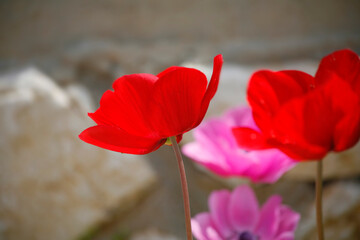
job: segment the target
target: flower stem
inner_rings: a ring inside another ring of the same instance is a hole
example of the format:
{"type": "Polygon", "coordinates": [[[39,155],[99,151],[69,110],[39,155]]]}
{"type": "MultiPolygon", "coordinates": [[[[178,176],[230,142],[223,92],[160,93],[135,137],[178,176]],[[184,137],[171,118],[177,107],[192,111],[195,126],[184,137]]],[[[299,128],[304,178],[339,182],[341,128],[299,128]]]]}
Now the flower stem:
{"type": "Polygon", "coordinates": [[[316,187],[316,218],[317,224],[318,240],[324,240],[323,220],[322,217],[322,160],[318,161],[317,162],[317,168],[316,187]]]}
{"type": "Polygon", "coordinates": [[[187,182],[185,170],[181,153],[178,145],[176,139],[173,135],[170,139],[172,144],[173,151],[174,150],[178,165],[181,181],[183,199],[184,205],[185,219],[187,238],[187,240],[192,240],[191,220],[190,207],[189,196],[187,182]]]}

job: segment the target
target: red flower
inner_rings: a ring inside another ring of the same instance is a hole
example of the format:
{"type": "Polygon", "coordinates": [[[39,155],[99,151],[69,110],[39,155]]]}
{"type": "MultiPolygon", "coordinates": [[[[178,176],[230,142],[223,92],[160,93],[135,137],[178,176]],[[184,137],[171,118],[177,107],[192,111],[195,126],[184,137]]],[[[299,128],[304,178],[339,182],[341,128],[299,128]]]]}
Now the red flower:
{"type": "Polygon", "coordinates": [[[85,130],[79,136],[81,140],[99,147],[123,153],[140,154],[145,154],[154,151],[166,142],[167,138],[176,135],[178,143],[182,138],[182,134],[198,126],[204,117],[210,102],[216,92],[218,86],[220,73],[223,61],[222,56],[219,55],[214,58],[214,64],[213,73],[208,88],[206,76],[201,72],[195,69],[182,67],[171,67],[155,76],[150,74],[135,74],[122,76],[113,83],[114,92],[109,90],[105,92],[100,101],[100,107],[96,112],[87,114],[98,124],[85,130]]]}
{"type": "Polygon", "coordinates": [[[360,61],[357,54],[349,50],[339,50],[323,58],[314,77],[299,71],[285,71],[273,72],[266,70],[256,72],[251,78],[248,89],[248,99],[253,111],[253,117],[261,132],[246,128],[232,129],[240,146],[250,149],[261,149],[275,146],[292,158],[299,160],[321,159],[330,151],[342,151],[351,147],[359,140],[360,134],[360,61]]]}

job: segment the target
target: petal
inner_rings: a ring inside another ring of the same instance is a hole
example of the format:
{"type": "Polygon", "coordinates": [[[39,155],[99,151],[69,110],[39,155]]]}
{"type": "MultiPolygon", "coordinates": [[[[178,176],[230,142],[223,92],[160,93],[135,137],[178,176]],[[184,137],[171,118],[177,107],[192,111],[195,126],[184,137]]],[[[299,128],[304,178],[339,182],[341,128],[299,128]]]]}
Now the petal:
{"type": "Polygon", "coordinates": [[[229,128],[225,122],[219,119],[210,119],[202,124],[194,130],[194,136],[197,142],[202,146],[203,150],[208,152],[212,155],[212,159],[217,163],[222,166],[226,168],[227,167],[226,160],[227,156],[229,152],[236,148],[236,144],[230,131],[229,128]]]}
{"type": "Polygon", "coordinates": [[[262,135],[262,133],[247,127],[239,127],[237,128],[233,128],[232,131],[235,138],[239,147],[246,150],[257,150],[266,149],[270,147],[267,143],[267,139],[262,135]]]}
{"type": "Polygon", "coordinates": [[[251,188],[245,185],[243,185],[236,188],[232,193],[228,209],[228,214],[231,226],[239,232],[246,231],[253,231],[256,225],[259,215],[259,209],[258,202],[254,193],[251,188]]]}
{"type": "Polygon", "coordinates": [[[313,77],[305,73],[298,71],[283,71],[275,72],[265,70],[254,73],[250,80],[248,90],[248,100],[252,108],[254,120],[259,128],[266,134],[271,128],[271,119],[277,112],[282,105],[291,100],[302,96],[308,92],[313,86],[314,81],[313,77]]]}
{"type": "Polygon", "coordinates": [[[155,83],[152,94],[152,98],[148,108],[146,111],[147,115],[151,120],[149,123],[159,134],[161,136],[165,137],[178,135],[190,130],[196,121],[200,111],[201,101],[205,92],[207,81],[205,75],[201,72],[195,69],[187,68],[179,68],[165,74],[155,83]]]}
{"type": "Polygon", "coordinates": [[[352,147],[359,141],[360,133],[360,108],[358,107],[353,111],[345,116],[337,123],[334,134],[334,150],[337,151],[342,151],[348,149],[352,147]]]}
{"type": "Polygon", "coordinates": [[[354,146],[359,139],[360,135],[360,96],[355,93],[351,87],[338,79],[332,79],[324,86],[323,91],[323,95],[327,96],[328,106],[331,110],[331,115],[323,117],[327,117],[332,118],[332,120],[335,124],[333,131],[333,147],[335,151],[342,151],[354,146]]]}
{"type": "Polygon", "coordinates": [[[119,128],[105,125],[98,125],[89,128],[83,131],[79,136],[80,139],[90,144],[103,148],[110,150],[124,153],[137,154],[146,154],[156,150],[165,143],[166,139],[154,139],[135,136],[128,133],[119,128]]]}
{"type": "Polygon", "coordinates": [[[229,222],[228,211],[228,207],[230,199],[230,192],[227,190],[219,190],[221,191],[216,191],[211,194],[209,198],[209,208],[211,213],[211,217],[214,224],[214,225],[223,238],[223,239],[227,239],[228,237],[232,235],[232,229],[229,222]]]}
{"type": "Polygon", "coordinates": [[[300,219],[300,214],[297,213],[288,207],[283,205],[283,206],[280,207],[280,218],[281,218],[279,226],[277,233],[277,236],[281,236],[283,234],[291,232],[293,236],[297,226],[300,219]]]}
{"type": "Polygon", "coordinates": [[[141,73],[139,74],[135,74],[125,75],[119,78],[113,83],[113,87],[115,91],[121,91],[119,92],[125,91],[121,88],[132,90],[134,90],[130,88],[132,87],[137,89],[135,90],[145,93],[150,89],[152,88],[152,87],[158,79],[158,77],[154,75],[145,73],[141,73]]]}
{"type": "Polygon", "coordinates": [[[214,118],[200,124],[200,126],[195,129],[193,133],[196,142],[186,145],[183,149],[185,154],[204,166],[218,174],[224,176],[229,176],[233,174],[235,169],[229,165],[232,160],[233,162],[235,157],[238,161],[238,157],[234,155],[238,154],[238,148],[227,122],[220,118],[214,118]]]}
{"type": "Polygon", "coordinates": [[[206,151],[203,146],[202,146],[196,142],[191,143],[187,144],[182,148],[183,153],[188,157],[215,173],[222,176],[227,176],[231,175],[231,171],[230,173],[227,166],[223,166],[225,162],[219,161],[215,161],[214,157],[211,153],[210,151],[206,151]]]}
{"type": "Polygon", "coordinates": [[[250,107],[246,106],[241,106],[228,110],[230,111],[227,111],[223,118],[223,122],[224,120],[229,126],[234,127],[245,127],[250,128],[255,130],[259,130],[253,119],[252,115],[252,111],[250,107]]]}
{"type": "Polygon", "coordinates": [[[335,74],[342,79],[347,82],[351,85],[353,89],[356,89],[357,94],[360,94],[359,89],[360,91],[360,60],[358,55],[354,52],[348,49],[343,49],[345,50],[340,50],[336,51],[329,55],[323,58],[320,64],[317,72],[315,76],[316,84],[323,84],[333,77],[331,75],[335,74]]]}
{"type": "Polygon", "coordinates": [[[306,148],[306,144],[302,145],[298,144],[288,144],[274,143],[274,147],[276,147],[284,153],[289,157],[297,161],[315,161],[323,159],[325,157],[329,150],[318,146],[313,145],[315,146],[308,145],[306,148]]]}
{"type": "Polygon", "coordinates": [[[273,239],[275,240],[293,240],[295,239],[294,234],[293,232],[288,232],[281,234],[282,235],[276,237],[276,238],[273,239]]]}
{"type": "Polygon", "coordinates": [[[321,95],[314,91],[308,96],[304,98],[295,99],[284,106],[277,114],[273,121],[273,129],[267,143],[279,149],[292,158],[298,160],[311,160],[322,159],[331,149],[331,140],[333,125],[333,121],[329,121],[331,112],[321,95]]]}
{"type": "Polygon", "coordinates": [[[157,75],[158,79],[159,78],[163,76],[172,71],[183,68],[185,67],[171,66],[173,67],[170,67],[166,69],[158,74],[157,75]]]}
{"type": "Polygon", "coordinates": [[[273,183],[277,181],[284,173],[294,167],[296,163],[293,159],[289,158],[287,155],[276,149],[270,149],[266,150],[258,151],[253,151],[248,153],[249,157],[256,159],[253,164],[244,174],[244,175],[248,176],[254,182],[273,183]]]}
{"type": "Polygon", "coordinates": [[[180,135],[176,135],[176,140],[178,144],[182,139],[183,137],[183,134],[178,134],[180,135]]]}
{"type": "Polygon", "coordinates": [[[359,98],[352,90],[348,84],[335,75],[332,79],[319,86],[305,97],[293,100],[287,104],[281,109],[273,120],[274,138],[275,141],[273,145],[278,147],[288,155],[299,160],[322,159],[329,151],[334,150],[338,151],[346,149],[354,145],[358,140],[360,136],[360,123],[359,119],[360,109],[359,98]]]}
{"type": "Polygon", "coordinates": [[[200,114],[198,115],[198,119],[196,123],[195,123],[193,127],[194,127],[198,126],[203,119],[206,113],[211,100],[214,96],[217,90],[219,82],[220,76],[221,71],[223,63],[223,58],[221,54],[218,54],[214,59],[212,76],[208,86],[205,94],[202,100],[200,114]]]}
{"type": "Polygon", "coordinates": [[[214,227],[210,227],[206,229],[206,233],[209,239],[212,240],[223,240],[223,239],[215,229],[214,227]]]}
{"type": "Polygon", "coordinates": [[[272,240],[275,235],[277,232],[279,226],[280,220],[280,210],[281,202],[282,200],[280,196],[275,195],[268,199],[266,203],[263,206],[261,210],[260,216],[257,227],[256,228],[256,234],[259,235],[262,240],[272,240]]]}
{"type": "Polygon", "coordinates": [[[134,74],[130,75],[126,75],[116,80],[113,85],[115,92],[109,90],[104,93],[100,101],[100,108],[94,113],[89,116],[99,124],[107,124],[111,123],[112,126],[116,126],[123,129],[127,132],[131,134],[146,137],[156,137],[153,135],[156,135],[150,127],[148,121],[149,116],[147,111],[153,85],[157,79],[156,76],[148,74],[134,74]]]}
{"type": "Polygon", "coordinates": [[[210,239],[209,239],[206,232],[207,228],[209,228],[211,224],[211,220],[210,215],[209,213],[199,213],[201,214],[197,214],[194,218],[191,219],[192,232],[195,237],[199,240],[212,240],[210,239]]]}
{"type": "Polygon", "coordinates": [[[284,154],[278,150],[271,150],[247,152],[239,147],[236,142],[231,130],[231,126],[238,124],[251,124],[251,112],[248,107],[241,107],[229,111],[223,117],[210,119],[201,123],[193,132],[195,138],[195,142],[187,144],[183,147],[183,153],[208,169],[217,174],[225,177],[232,176],[238,176],[247,177],[256,182],[274,182],[286,171],[296,164],[284,154]]]}

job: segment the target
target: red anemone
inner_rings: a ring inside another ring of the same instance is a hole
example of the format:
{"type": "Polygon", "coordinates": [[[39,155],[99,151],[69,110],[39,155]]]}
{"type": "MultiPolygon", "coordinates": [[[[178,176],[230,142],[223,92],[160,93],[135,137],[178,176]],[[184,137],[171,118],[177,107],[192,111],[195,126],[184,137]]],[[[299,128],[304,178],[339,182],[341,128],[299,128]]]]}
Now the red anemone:
{"type": "Polygon", "coordinates": [[[282,71],[274,72],[266,70],[256,72],[250,79],[248,90],[248,100],[252,109],[254,119],[260,131],[240,127],[232,130],[237,140],[238,144],[247,149],[262,149],[270,147],[278,148],[292,158],[299,160],[320,160],[330,151],[342,151],[351,147],[359,140],[360,134],[360,60],[357,54],[349,50],[339,50],[323,58],[314,77],[299,71],[282,71]]]}
{"type": "Polygon", "coordinates": [[[100,101],[100,106],[97,111],[88,115],[98,124],[85,130],[79,136],[81,140],[99,147],[123,153],[140,154],[145,154],[154,151],[166,142],[167,138],[172,136],[176,136],[178,142],[182,139],[182,134],[198,126],[204,117],[210,102],[216,92],[218,86],[220,73],[222,67],[223,59],[221,55],[217,55],[214,59],[213,73],[209,85],[206,76],[201,72],[195,69],[182,67],[171,67],[162,72],[157,75],[145,74],[134,74],[122,76],[113,83],[114,91],[109,90],[105,92],[100,101]]]}

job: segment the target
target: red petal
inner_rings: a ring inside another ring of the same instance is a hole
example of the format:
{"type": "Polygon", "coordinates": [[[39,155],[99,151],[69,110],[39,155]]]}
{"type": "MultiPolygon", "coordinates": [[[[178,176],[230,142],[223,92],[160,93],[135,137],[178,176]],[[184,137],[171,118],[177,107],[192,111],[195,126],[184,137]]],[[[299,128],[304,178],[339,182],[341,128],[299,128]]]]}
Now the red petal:
{"type": "Polygon", "coordinates": [[[219,82],[220,76],[221,71],[223,63],[223,58],[221,54],[218,54],[214,59],[212,76],[208,86],[205,94],[202,100],[201,106],[201,110],[197,121],[193,126],[193,128],[199,125],[203,119],[206,113],[209,106],[211,100],[214,96],[217,90],[219,82]]]}
{"type": "Polygon", "coordinates": [[[266,139],[261,133],[250,128],[242,127],[238,127],[240,128],[233,128],[232,131],[236,140],[238,144],[242,149],[249,150],[257,150],[269,148],[268,144],[266,143],[266,139]]]}
{"type": "Polygon", "coordinates": [[[100,101],[100,108],[94,113],[89,115],[93,120],[99,124],[102,124],[116,126],[123,129],[127,132],[131,134],[146,137],[154,137],[155,134],[148,124],[149,117],[147,112],[149,107],[150,98],[152,93],[152,89],[157,79],[156,76],[148,74],[134,74],[132,75],[126,75],[116,80],[113,85],[115,92],[109,90],[105,92],[100,101]]]}
{"type": "Polygon", "coordinates": [[[359,141],[360,133],[360,110],[358,107],[358,109],[354,111],[350,114],[343,118],[337,125],[335,129],[334,136],[334,150],[337,151],[342,151],[348,149],[352,147],[359,141]]]}
{"type": "Polygon", "coordinates": [[[327,107],[332,109],[332,113],[331,116],[335,124],[333,132],[333,147],[335,151],[340,151],[345,150],[351,147],[356,144],[359,139],[360,135],[360,96],[356,94],[353,90],[349,85],[344,83],[341,79],[331,79],[325,86],[323,90],[325,96],[326,94],[331,96],[329,103],[327,107]]]}
{"type": "Polygon", "coordinates": [[[286,144],[274,144],[273,147],[278,149],[284,153],[289,157],[295,160],[302,161],[320,160],[324,158],[328,152],[328,149],[325,149],[321,147],[313,145],[306,146],[297,144],[293,144],[290,143],[286,144]]]}
{"type": "Polygon", "coordinates": [[[146,154],[156,150],[165,143],[166,139],[159,139],[145,138],[136,136],[129,134],[121,129],[114,127],[103,125],[98,125],[89,128],[83,131],[79,136],[80,139],[90,144],[103,148],[110,150],[124,153],[137,154],[146,154]]]}
{"type": "Polygon", "coordinates": [[[176,140],[178,144],[182,139],[183,137],[183,134],[180,134],[176,136],[176,140]]]}
{"type": "Polygon", "coordinates": [[[135,74],[125,75],[121,77],[114,81],[113,86],[114,90],[117,91],[124,91],[120,88],[123,88],[132,90],[134,90],[130,88],[135,86],[136,90],[143,91],[147,91],[154,85],[158,78],[157,76],[150,74],[145,73],[141,73],[139,74],[135,74]]]}
{"type": "Polygon", "coordinates": [[[276,116],[273,120],[273,130],[272,134],[275,139],[273,145],[278,147],[292,157],[302,160],[315,159],[322,159],[329,151],[334,150],[338,151],[346,149],[354,145],[359,138],[360,110],[359,100],[356,94],[352,90],[349,85],[336,76],[324,84],[319,86],[305,97],[296,99],[283,106],[276,116]]]}
{"type": "Polygon", "coordinates": [[[315,77],[316,79],[316,84],[322,84],[326,82],[331,79],[333,74],[335,74],[342,79],[350,84],[357,93],[360,94],[360,60],[358,55],[354,52],[347,49],[336,51],[322,59],[315,77]]]}
{"type": "Polygon", "coordinates": [[[305,73],[298,71],[283,71],[275,72],[264,70],[254,73],[250,80],[248,90],[248,100],[252,108],[255,122],[264,133],[270,131],[271,127],[271,120],[276,114],[280,107],[287,102],[295,98],[305,95],[313,86],[313,77],[305,73]]]}
{"type": "Polygon", "coordinates": [[[268,143],[278,148],[291,157],[298,160],[320,159],[323,158],[332,147],[332,141],[333,123],[329,117],[332,110],[326,107],[327,102],[322,97],[320,94],[316,94],[315,91],[311,96],[295,99],[284,106],[277,114],[273,121],[273,128],[270,133],[268,143]]]}
{"type": "Polygon", "coordinates": [[[173,67],[170,67],[166,69],[158,74],[157,75],[158,79],[159,78],[163,76],[172,71],[183,68],[185,67],[171,66],[173,67]]]}
{"type": "Polygon", "coordinates": [[[195,69],[187,68],[179,68],[163,75],[154,85],[150,106],[148,107],[146,116],[150,119],[149,124],[151,124],[153,129],[163,137],[175,136],[183,133],[191,129],[198,117],[200,111],[201,101],[205,93],[207,82],[205,75],[201,72],[195,69]]]}

